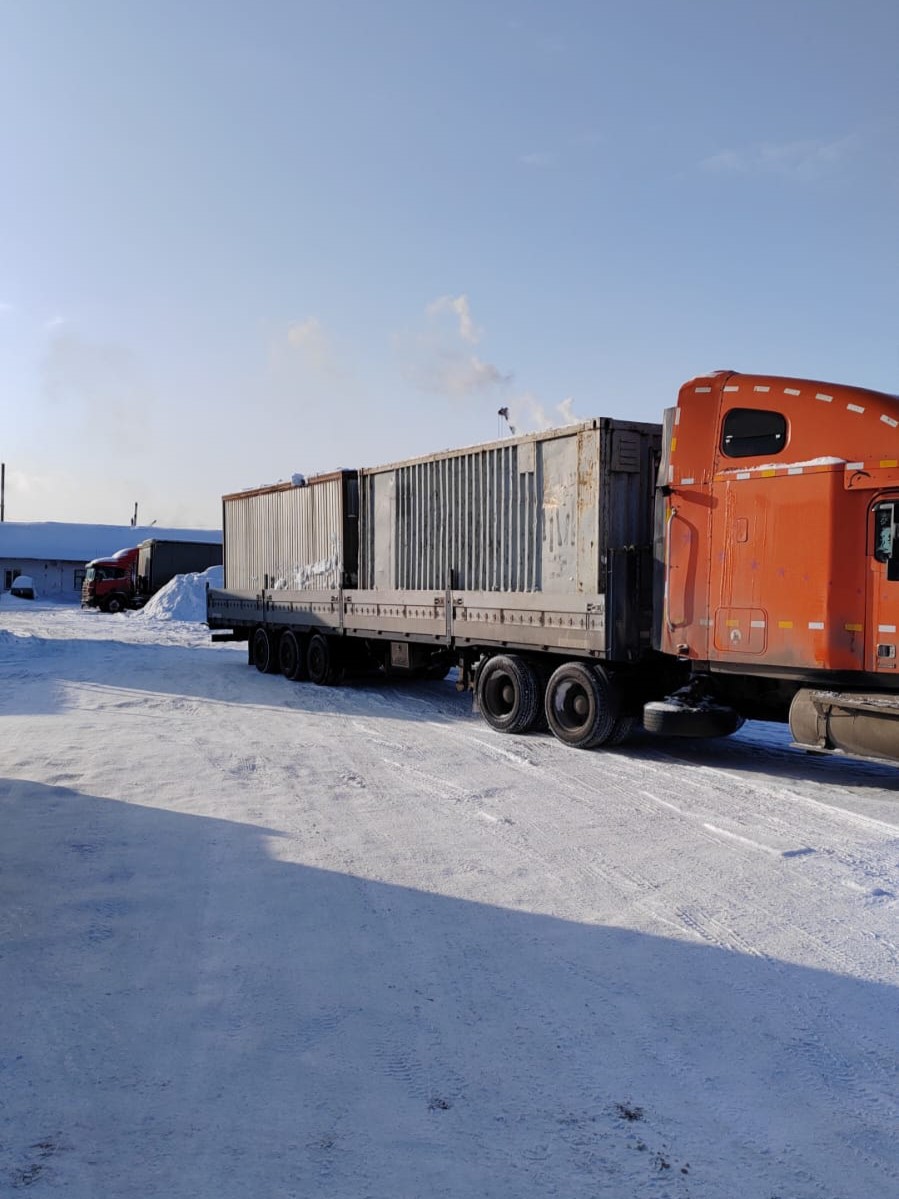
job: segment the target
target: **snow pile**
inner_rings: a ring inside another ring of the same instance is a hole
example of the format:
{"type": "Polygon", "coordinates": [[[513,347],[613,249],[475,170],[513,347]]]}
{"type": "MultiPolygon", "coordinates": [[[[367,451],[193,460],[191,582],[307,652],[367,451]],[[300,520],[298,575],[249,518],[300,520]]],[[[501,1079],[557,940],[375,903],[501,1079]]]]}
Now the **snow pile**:
{"type": "Polygon", "coordinates": [[[220,589],[223,585],[223,566],[214,566],[201,573],[196,572],[176,576],[149,600],[142,610],[142,614],[155,619],[189,621],[206,621],[206,585],[220,589]]]}

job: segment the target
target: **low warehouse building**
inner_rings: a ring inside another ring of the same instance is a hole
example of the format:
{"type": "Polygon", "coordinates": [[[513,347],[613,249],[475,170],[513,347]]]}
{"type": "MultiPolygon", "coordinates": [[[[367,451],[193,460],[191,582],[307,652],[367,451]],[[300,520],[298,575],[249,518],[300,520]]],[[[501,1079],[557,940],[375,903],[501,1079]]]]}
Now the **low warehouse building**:
{"type": "Polygon", "coordinates": [[[221,530],[187,529],[81,524],[57,522],[0,522],[0,590],[7,592],[20,574],[33,578],[35,593],[42,598],[54,598],[73,602],[79,600],[86,563],[96,558],[107,557],[124,548],[135,546],[149,538],[221,543],[221,530]]]}

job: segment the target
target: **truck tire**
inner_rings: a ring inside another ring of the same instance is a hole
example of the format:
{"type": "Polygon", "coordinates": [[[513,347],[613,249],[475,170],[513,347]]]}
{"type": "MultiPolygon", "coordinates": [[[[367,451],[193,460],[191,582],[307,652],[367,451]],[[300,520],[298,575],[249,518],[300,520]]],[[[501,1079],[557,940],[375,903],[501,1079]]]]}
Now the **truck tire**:
{"type": "Polygon", "coordinates": [[[552,733],[564,743],[574,748],[589,749],[608,742],[615,732],[620,713],[617,692],[601,668],[572,660],[558,667],[548,681],[545,700],[546,719],[552,733]]]}
{"type": "Polygon", "coordinates": [[[477,687],[478,706],[482,716],[491,727],[500,732],[516,734],[530,732],[535,726],[541,713],[541,688],[535,671],[527,661],[516,655],[496,655],[483,664],[478,674],[477,687]]]}
{"type": "Polygon", "coordinates": [[[278,663],[281,674],[290,680],[301,681],[308,679],[308,673],[306,657],[307,652],[306,639],[303,635],[299,635],[288,629],[281,636],[278,646],[278,663]]]}
{"type": "Polygon", "coordinates": [[[317,685],[324,686],[335,685],[340,679],[342,672],[339,667],[332,641],[326,635],[315,633],[309,639],[306,655],[306,661],[309,680],[317,685]]]}
{"type": "Polygon", "coordinates": [[[114,594],[109,596],[105,604],[105,610],[111,614],[116,614],[124,610],[125,606],[125,602],[122,596],[114,594]]]}
{"type": "Polygon", "coordinates": [[[673,737],[712,738],[732,735],[744,724],[743,718],[734,710],[723,706],[718,707],[696,708],[677,705],[664,701],[654,701],[644,705],[643,722],[646,731],[658,736],[673,737]]]}
{"type": "Polygon", "coordinates": [[[273,632],[265,626],[258,626],[254,632],[252,642],[252,660],[258,671],[262,673],[275,673],[279,670],[276,640],[273,632]]]}
{"type": "Polygon", "coordinates": [[[637,723],[637,718],[632,715],[620,715],[617,719],[611,733],[605,743],[609,747],[613,747],[618,746],[625,742],[631,735],[637,723]]]}

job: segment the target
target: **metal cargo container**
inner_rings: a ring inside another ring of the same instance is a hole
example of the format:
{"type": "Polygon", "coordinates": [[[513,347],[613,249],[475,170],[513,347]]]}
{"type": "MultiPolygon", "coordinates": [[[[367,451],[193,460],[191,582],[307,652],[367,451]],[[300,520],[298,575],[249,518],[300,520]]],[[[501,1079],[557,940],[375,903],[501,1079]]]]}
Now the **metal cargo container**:
{"type": "Polygon", "coordinates": [[[151,538],[141,542],[138,548],[136,570],[138,593],[146,597],[152,595],[177,575],[205,571],[210,567],[222,564],[222,542],[183,541],[151,538]]]}
{"type": "Polygon", "coordinates": [[[284,483],[223,496],[223,524],[225,547],[225,588],[245,591],[272,590],[329,589],[355,585],[357,574],[358,516],[358,485],[355,471],[342,471],[310,478],[300,484],[284,483]]]}
{"type": "Polygon", "coordinates": [[[660,426],[603,419],[359,471],[361,529],[359,587],[374,590],[446,590],[557,593],[588,596],[605,593],[614,582],[614,555],[652,544],[653,488],[660,446],[660,426]]]}

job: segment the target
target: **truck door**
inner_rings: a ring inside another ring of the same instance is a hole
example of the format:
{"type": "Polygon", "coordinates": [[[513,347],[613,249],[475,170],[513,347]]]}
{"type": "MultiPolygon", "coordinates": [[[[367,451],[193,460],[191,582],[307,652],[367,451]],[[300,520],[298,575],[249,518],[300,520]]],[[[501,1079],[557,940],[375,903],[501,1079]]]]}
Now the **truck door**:
{"type": "Polygon", "coordinates": [[[867,623],[866,646],[867,670],[884,673],[898,673],[897,647],[899,643],[899,543],[899,493],[878,500],[872,507],[869,524],[872,534],[870,549],[869,619],[867,623]]]}

